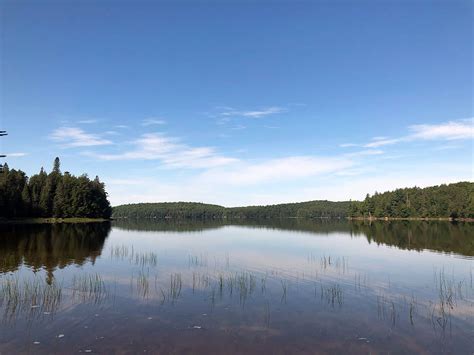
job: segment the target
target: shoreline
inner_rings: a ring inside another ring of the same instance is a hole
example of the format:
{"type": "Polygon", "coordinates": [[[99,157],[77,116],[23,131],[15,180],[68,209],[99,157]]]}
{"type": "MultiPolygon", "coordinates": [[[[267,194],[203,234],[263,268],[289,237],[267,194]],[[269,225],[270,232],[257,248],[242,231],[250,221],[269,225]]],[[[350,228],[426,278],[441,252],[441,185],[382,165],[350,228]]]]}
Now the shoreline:
{"type": "Polygon", "coordinates": [[[81,223],[92,223],[105,222],[109,222],[113,219],[95,218],[55,218],[51,217],[49,218],[27,218],[5,219],[0,219],[0,224],[59,224],[66,223],[64,224],[81,223]]]}
{"type": "Polygon", "coordinates": [[[210,221],[214,221],[219,220],[223,221],[242,220],[261,220],[284,219],[309,220],[339,220],[343,219],[357,221],[433,221],[456,222],[474,222],[474,218],[459,218],[455,219],[448,217],[408,217],[404,218],[400,217],[332,217],[315,217],[311,218],[303,217],[287,216],[289,217],[258,218],[240,217],[205,218],[201,219],[187,218],[177,218],[167,217],[163,218],[149,217],[114,217],[110,219],[113,220],[120,221],[129,219],[134,220],[141,219],[148,220],[171,221],[169,220],[187,221],[191,220],[210,221]]]}
{"type": "MultiPolygon", "coordinates": [[[[114,220],[125,220],[131,217],[122,217],[106,219],[102,218],[57,218],[51,217],[49,218],[24,218],[8,219],[0,218],[0,224],[58,224],[89,223],[96,223],[111,222],[114,220]]],[[[387,221],[385,222],[394,221],[433,221],[456,222],[463,222],[472,223],[474,222],[474,218],[459,218],[455,219],[448,217],[408,217],[404,218],[400,217],[334,217],[336,218],[324,217],[309,218],[299,217],[280,217],[279,219],[283,218],[286,219],[303,219],[307,220],[318,219],[346,219],[350,221],[387,221]]],[[[190,220],[186,218],[181,219],[171,218],[145,218],[143,219],[164,220],[190,220]]],[[[231,221],[234,219],[238,220],[253,219],[251,218],[216,218],[219,220],[224,220],[231,221]]],[[[208,219],[212,221],[217,219],[208,219]]],[[[267,219],[274,219],[272,218],[264,218],[267,219]]]]}
{"type": "Polygon", "coordinates": [[[461,218],[441,217],[347,217],[348,220],[369,221],[437,221],[458,222],[474,222],[474,218],[461,218]]]}

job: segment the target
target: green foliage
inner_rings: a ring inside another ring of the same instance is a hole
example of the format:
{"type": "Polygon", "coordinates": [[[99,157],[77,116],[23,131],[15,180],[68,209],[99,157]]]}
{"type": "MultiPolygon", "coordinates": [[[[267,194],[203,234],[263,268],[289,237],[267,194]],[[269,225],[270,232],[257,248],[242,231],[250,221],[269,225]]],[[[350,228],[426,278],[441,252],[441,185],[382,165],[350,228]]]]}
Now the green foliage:
{"type": "Polygon", "coordinates": [[[416,187],[410,188],[398,189],[390,192],[376,193],[372,196],[367,195],[366,199],[362,202],[352,201],[348,212],[351,217],[402,218],[474,218],[474,183],[468,182],[460,182],[458,183],[421,188],[416,187]]]}
{"type": "Polygon", "coordinates": [[[276,205],[260,206],[238,207],[226,209],[226,216],[230,218],[250,218],[254,219],[269,218],[286,218],[290,217],[307,218],[330,218],[347,217],[350,202],[335,202],[323,200],[324,201],[312,201],[297,203],[278,204],[276,205]]]}
{"type": "Polygon", "coordinates": [[[413,188],[398,189],[392,192],[376,193],[372,196],[367,195],[363,201],[347,201],[343,202],[317,201],[260,206],[226,208],[222,206],[199,203],[180,202],[172,203],[141,203],[118,206],[113,208],[113,217],[118,218],[194,219],[259,219],[282,218],[340,218],[344,217],[407,218],[418,218],[422,217],[437,218],[441,217],[464,218],[474,218],[474,184],[469,182],[461,182],[455,184],[435,186],[422,189],[417,187],[413,188]]]}
{"type": "Polygon", "coordinates": [[[345,217],[349,206],[349,202],[312,201],[308,202],[284,204],[264,206],[257,206],[226,208],[222,206],[208,204],[184,202],[168,203],[147,203],[131,204],[119,206],[113,208],[113,218],[150,218],[165,219],[169,218],[180,219],[215,219],[230,218],[234,219],[241,218],[259,219],[264,218],[275,218],[298,217],[312,218],[331,217],[345,217]]]}
{"type": "Polygon", "coordinates": [[[169,218],[182,219],[207,219],[224,218],[225,214],[225,208],[221,206],[208,204],[188,202],[178,202],[174,203],[145,203],[131,204],[118,206],[113,208],[113,218],[150,218],[165,219],[169,218]]]}
{"type": "Polygon", "coordinates": [[[85,174],[77,177],[66,172],[62,174],[60,170],[60,161],[57,157],[54,162],[54,167],[52,172],[48,175],[42,168],[39,174],[28,177],[20,170],[9,169],[7,163],[0,177],[0,217],[8,218],[29,217],[53,217],[62,218],[73,217],[96,218],[110,218],[111,210],[104,184],[97,177],[91,181],[85,174]]]}

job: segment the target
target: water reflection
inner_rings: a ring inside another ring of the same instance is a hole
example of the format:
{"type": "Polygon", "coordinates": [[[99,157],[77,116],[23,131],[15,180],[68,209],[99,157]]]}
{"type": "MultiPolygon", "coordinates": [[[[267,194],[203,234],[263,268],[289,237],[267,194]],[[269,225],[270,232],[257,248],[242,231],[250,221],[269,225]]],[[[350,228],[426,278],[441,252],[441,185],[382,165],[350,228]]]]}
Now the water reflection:
{"type": "Polygon", "coordinates": [[[470,257],[474,256],[474,239],[472,235],[473,223],[450,223],[443,221],[376,221],[372,222],[356,221],[348,221],[344,219],[328,219],[312,220],[306,219],[236,220],[226,221],[221,220],[207,221],[192,221],[124,219],[114,221],[113,226],[121,229],[133,231],[148,231],[163,232],[167,231],[184,232],[196,232],[224,227],[229,225],[269,229],[307,232],[322,235],[327,235],[333,233],[349,233],[355,237],[365,237],[369,243],[373,242],[408,250],[431,250],[458,254],[470,257]]]}
{"type": "Polygon", "coordinates": [[[64,268],[71,264],[82,265],[87,262],[94,263],[101,254],[105,241],[111,229],[110,223],[90,223],[88,224],[31,224],[23,225],[19,224],[5,225],[0,225],[0,273],[14,272],[24,265],[35,271],[42,269],[46,270],[49,284],[54,277],[54,270],[64,268]]]}
{"type": "Polygon", "coordinates": [[[294,353],[296,348],[301,353],[323,352],[380,353],[386,352],[407,353],[469,353],[473,350],[470,331],[474,324],[474,293],[472,259],[472,225],[425,222],[385,222],[369,223],[322,220],[231,221],[192,222],[123,220],[110,224],[42,226],[4,226],[0,239],[0,308],[5,322],[0,324],[0,352],[68,353],[80,351],[111,353],[117,352],[210,353],[294,353]],[[27,339],[19,336],[26,323],[29,330],[27,339]],[[468,256],[463,258],[454,258],[446,252],[468,256]],[[65,338],[58,339],[58,334],[66,334],[65,338]],[[434,253],[425,249],[444,252],[434,253]]]}
{"type": "Polygon", "coordinates": [[[430,221],[400,221],[386,222],[380,221],[373,223],[355,221],[351,223],[351,232],[357,235],[362,235],[366,237],[368,241],[398,247],[396,248],[411,250],[432,250],[444,252],[451,252],[466,256],[474,256],[474,248],[473,227],[472,223],[454,223],[430,221]]]}

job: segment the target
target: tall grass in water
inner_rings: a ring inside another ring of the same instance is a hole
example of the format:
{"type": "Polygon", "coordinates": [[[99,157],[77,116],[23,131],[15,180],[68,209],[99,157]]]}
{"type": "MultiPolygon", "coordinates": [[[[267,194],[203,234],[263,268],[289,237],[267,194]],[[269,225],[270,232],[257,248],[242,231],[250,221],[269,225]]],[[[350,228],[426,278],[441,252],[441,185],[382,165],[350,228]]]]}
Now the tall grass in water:
{"type": "MultiPolygon", "coordinates": [[[[162,303],[165,303],[167,301],[173,303],[178,300],[181,294],[183,285],[181,273],[172,273],[170,276],[170,280],[168,288],[166,290],[162,288],[160,290],[162,298],[162,303]]],[[[157,285],[155,285],[155,288],[157,288],[157,285]]]]}
{"type": "Polygon", "coordinates": [[[72,280],[72,295],[73,299],[81,302],[86,303],[90,302],[96,304],[102,303],[107,297],[108,292],[107,291],[105,284],[100,275],[96,273],[97,274],[86,274],[79,276],[74,276],[72,280]]]}
{"type": "Polygon", "coordinates": [[[148,295],[150,290],[149,286],[148,273],[147,273],[142,269],[141,271],[140,269],[137,279],[137,291],[140,296],[146,299],[148,295]]]}
{"type": "Polygon", "coordinates": [[[47,314],[56,312],[61,303],[62,295],[62,287],[54,280],[50,283],[38,278],[28,279],[21,281],[16,277],[6,277],[1,280],[0,295],[0,307],[3,308],[4,320],[14,320],[18,315],[23,314],[30,318],[47,313],[47,314]]]}
{"type": "Polygon", "coordinates": [[[110,255],[112,259],[122,260],[126,260],[130,263],[143,268],[148,267],[156,267],[158,263],[158,257],[156,253],[152,252],[146,252],[140,253],[135,251],[133,246],[130,247],[123,245],[119,246],[112,246],[110,250],[110,255]]]}
{"type": "Polygon", "coordinates": [[[331,305],[334,309],[335,305],[337,305],[341,307],[343,303],[343,290],[339,284],[335,284],[325,288],[324,287],[321,283],[321,300],[325,299],[327,303],[331,305]]]}

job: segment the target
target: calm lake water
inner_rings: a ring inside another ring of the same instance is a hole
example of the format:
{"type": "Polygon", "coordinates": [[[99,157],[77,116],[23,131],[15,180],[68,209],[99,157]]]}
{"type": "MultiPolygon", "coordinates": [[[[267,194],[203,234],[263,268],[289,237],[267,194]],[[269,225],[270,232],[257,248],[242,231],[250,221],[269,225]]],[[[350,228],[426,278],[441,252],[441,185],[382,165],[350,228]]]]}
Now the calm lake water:
{"type": "Polygon", "coordinates": [[[0,354],[21,353],[41,354],[92,353],[116,354],[155,353],[248,353],[269,354],[345,353],[439,353],[470,354],[474,353],[474,224],[441,222],[368,222],[285,220],[230,224],[215,222],[177,223],[169,222],[128,220],[109,223],[62,225],[0,225],[0,354]]]}

